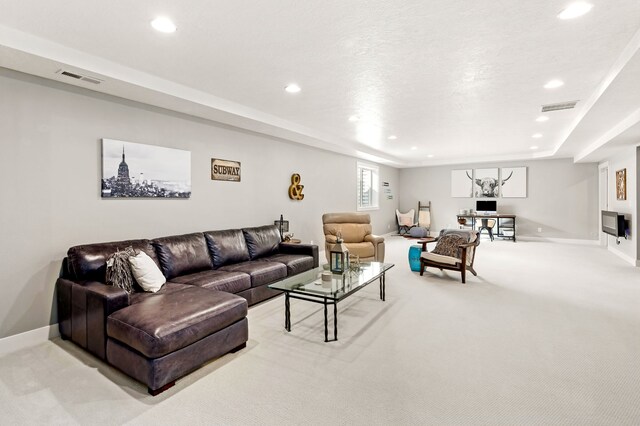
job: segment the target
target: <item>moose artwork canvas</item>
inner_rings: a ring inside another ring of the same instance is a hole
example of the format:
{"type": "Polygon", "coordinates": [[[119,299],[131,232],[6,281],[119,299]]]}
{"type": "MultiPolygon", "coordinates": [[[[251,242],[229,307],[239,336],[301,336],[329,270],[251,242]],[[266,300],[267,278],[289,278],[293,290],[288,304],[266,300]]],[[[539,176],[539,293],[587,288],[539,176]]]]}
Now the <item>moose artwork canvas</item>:
{"type": "Polygon", "coordinates": [[[502,184],[501,187],[502,197],[517,198],[527,198],[527,167],[516,167],[514,168],[501,168],[501,180],[502,184]]]}
{"type": "MultiPolygon", "coordinates": [[[[475,169],[475,175],[473,180],[474,186],[474,194],[476,198],[495,198],[499,196],[500,192],[500,183],[498,173],[498,168],[487,168],[485,169],[475,169]]],[[[472,176],[468,176],[470,180],[472,176]]]]}

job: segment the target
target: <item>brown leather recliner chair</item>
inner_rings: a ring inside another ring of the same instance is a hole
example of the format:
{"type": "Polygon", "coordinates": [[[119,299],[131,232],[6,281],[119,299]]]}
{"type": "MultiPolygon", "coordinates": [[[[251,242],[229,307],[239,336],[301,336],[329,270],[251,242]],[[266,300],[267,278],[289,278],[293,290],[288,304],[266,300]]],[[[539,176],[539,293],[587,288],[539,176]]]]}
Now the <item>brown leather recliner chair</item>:
{"type": "Polygon", "coordinates": [[[344,243],[351,255],[358,255],[361,261],[373,261],[384,262],[385,248],[384,238],[372,234],[372,227],[370,223],[370,215],[366,213],[327,213],[322,216],[323,224],[323,229],[325,236],[325,251],[328,262],[329,260],[329,253],[334,244],[336,244],[337,234],[340,233],[344,241],[344,243]]]}

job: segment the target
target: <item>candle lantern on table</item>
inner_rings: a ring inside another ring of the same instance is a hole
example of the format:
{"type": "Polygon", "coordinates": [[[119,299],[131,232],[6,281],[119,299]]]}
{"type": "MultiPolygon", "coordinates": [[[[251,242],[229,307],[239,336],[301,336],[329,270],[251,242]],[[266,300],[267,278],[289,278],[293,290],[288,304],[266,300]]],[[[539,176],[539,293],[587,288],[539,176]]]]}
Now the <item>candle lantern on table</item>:
{"type": "Polygon", "coordinates": [[[330,269],[332,273],[339,274],[345,273],[349,268],[349,252],[345,245],[343,244],[343,240],[340,233],[337,236],[336,243],[330,251],[330,269]]]}

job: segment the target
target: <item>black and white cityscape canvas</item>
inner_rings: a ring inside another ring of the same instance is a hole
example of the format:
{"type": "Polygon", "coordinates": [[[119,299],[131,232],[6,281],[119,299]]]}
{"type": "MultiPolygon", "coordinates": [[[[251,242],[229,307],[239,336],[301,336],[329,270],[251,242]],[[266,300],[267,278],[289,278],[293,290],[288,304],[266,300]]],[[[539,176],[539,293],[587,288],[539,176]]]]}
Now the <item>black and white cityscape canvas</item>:
{"type": "Polygon", "coordinates": [[[187,151],[151,145],[128,142],[109,139],[102,139],[102,189],[101,193],[103,198],[189,198],[191,194],[191,153],[187,151]]]}
{"type": "Polygon", "coordinates": [[[501,176],[502,188],[501,187],[502,197],[523,198],[527,198],[527,167],[517,167],[513,168],[501,168],[501,176]]]}
{"type": "Polygon", "coordinates": [[[470,198],[473,194],[473,190],[472,169],[466,169],[462,170],[451,170],[451,197],[470,198]]]}
{"type": "Polygon", "coordinates": [[[500,185],[498,173],[498,168],[487,168],[485,169],[475,169],[474,184],[474,192],[476,198],[495,198],[499,196],[500,192],[500,185]]]}

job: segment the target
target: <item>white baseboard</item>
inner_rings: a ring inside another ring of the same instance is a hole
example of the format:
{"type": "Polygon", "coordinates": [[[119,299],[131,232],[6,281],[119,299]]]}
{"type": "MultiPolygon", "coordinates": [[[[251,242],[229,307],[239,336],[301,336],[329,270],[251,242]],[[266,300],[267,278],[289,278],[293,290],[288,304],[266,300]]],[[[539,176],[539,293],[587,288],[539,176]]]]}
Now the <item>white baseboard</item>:
{"type": "Polygon", "coordinates": [[[524,236],[516,236],[517,240],[526,241],[549,242],[568,244],[589,245],[600,245],[600,240],[576,239],[556,238],[546,237],[524,236]]]}
{"type": "Polygon", "coordinates": [[[37,345],[59,336],[58,323],[32,330],[0,339],[0,356],[23,349],[28,347],[37,345]]]}
{"type": "Polygon", "coordinates": [[[608,251],[612,253],[634,266],[640,266],[640,262],[632,257],[616,249],[610,245],[608,247],[608,251]]]}

